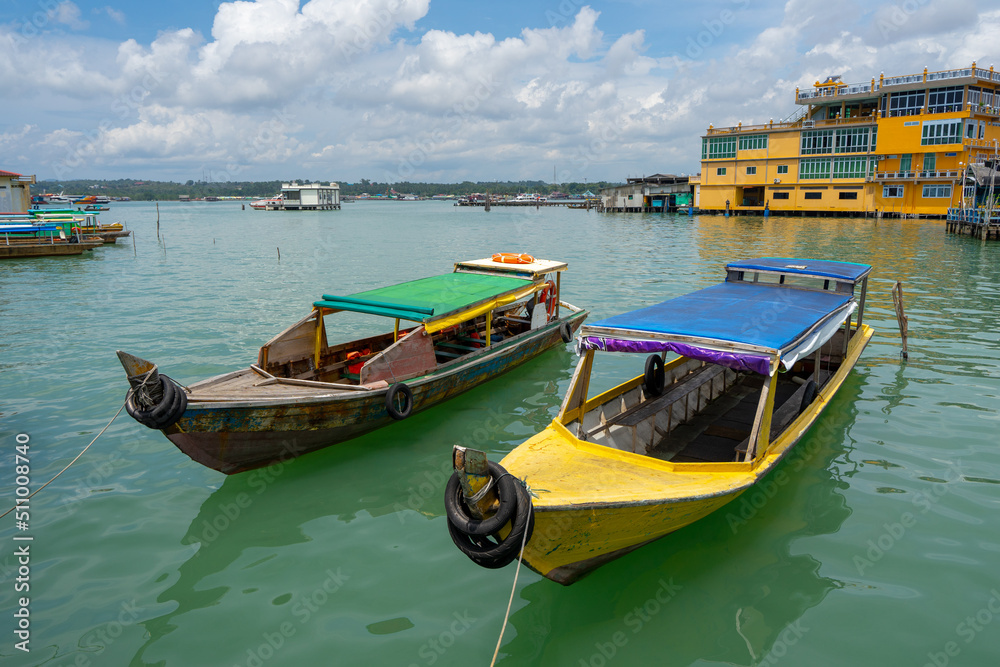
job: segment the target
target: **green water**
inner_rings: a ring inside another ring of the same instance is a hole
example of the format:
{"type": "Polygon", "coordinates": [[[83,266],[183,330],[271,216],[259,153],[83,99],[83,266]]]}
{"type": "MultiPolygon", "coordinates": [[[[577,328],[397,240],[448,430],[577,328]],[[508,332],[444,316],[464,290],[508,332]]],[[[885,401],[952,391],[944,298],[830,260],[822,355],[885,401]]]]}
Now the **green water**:
{"type": "MultiPolygon", "coordinates": [[[[602,318],[719,282],[725,260],[761,255],[796,255],[873,263],[865,320],[878,330],[860,363],[819,422],[767,483],[707,519],[614,562],[567,589],[522,568],[498,665],[994,665],[1000,655],[1000,401],[1000,244],[947,236],[940,222],[618,215],[564,209],[468,209],[435,202],[370,202],[322,213],[256,213],[231,203],[160,204],[160,243],[153,204],[116,205],[104,218],[125,219],[137,238],[81,257],[8,261],[0,265],[0,484],[4,506],[14,503],[16,434],[28,434],[32,490],[53,476],[109,421],[124,399],[126,383],[113,351],[123,349],[155,361],[171,376],[185,383],[249,364],[265,341],[303,315],[322,292],[348,293],[450,270],[452,262],[509,250],[569,261],[563,296],[602,318]],[[896,278],[904,283],[911,329],[909,362],[903,362],[889,290],[896,278]]],[[[10,665],[488,665],[500,631],[515,569],[480,570],[454,548],[446,531],[441,495],[453,443],[477,445],[497,459],[553,418],[576,360],[569,347],[548,353],[492,383],[370,435],[276,467],[227,478],[190,461],[163,437],[122,415],[81,460],[31,501],[29,530],[18,531],[10,515],[0,525],[0,660],[10,665]],[[16,649],[12,616],[22,595],[30,596],[30,654],[16,649]],[[30,543],[30,593],[16,593],[17,546],[30,543]]],[[[598,368],[593,390],[612,385],[633,368],[618,360],[598,368]]],[[[329,331],[340,338],[371,323],[360,316],[329,331]]]]}

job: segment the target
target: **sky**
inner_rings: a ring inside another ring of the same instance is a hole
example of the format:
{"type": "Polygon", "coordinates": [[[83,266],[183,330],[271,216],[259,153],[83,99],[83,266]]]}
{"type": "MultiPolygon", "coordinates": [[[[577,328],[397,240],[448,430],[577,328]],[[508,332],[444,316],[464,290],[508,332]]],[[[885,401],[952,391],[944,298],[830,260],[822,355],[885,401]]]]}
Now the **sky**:
{"type": "Polygon", "coordinates": [[[81,178],[192,181],[311,180],[414,182],[537,180],[556,183],[610,181],[658,173],[692,174],[700,171],[700,138],[708,127],[776,121],[796,112],[794,91],[836,74],[849,83],[923,71],[1000,64],[1000,7],[985,0],[787,0],[705,0],[701,2],[545,0],[270,0],[137,2],[112,0],[2,0],[0,10],[0,168],[55,181],[81,178]]]}

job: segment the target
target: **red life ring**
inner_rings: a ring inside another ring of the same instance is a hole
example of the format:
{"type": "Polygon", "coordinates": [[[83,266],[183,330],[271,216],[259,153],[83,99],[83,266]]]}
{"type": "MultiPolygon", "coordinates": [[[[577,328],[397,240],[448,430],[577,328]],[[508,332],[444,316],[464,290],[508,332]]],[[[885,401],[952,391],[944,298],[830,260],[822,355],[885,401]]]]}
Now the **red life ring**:
{"type": "Polygon", "coordinates": [[[542,290],[540,290],[540,296],[539,303],[544,304],[548,315],[549,319],[553,316],[557,299],[555,297],[555,283],[551,280],[547,280],[542,290]]]}
{"type": "Polygon", "coordinates": [[[492,261],[500,263],[519,264],[530,264],[535,262],[535,258],[529,254],[523,253],[495,253],[492,257],[492,261]]]}

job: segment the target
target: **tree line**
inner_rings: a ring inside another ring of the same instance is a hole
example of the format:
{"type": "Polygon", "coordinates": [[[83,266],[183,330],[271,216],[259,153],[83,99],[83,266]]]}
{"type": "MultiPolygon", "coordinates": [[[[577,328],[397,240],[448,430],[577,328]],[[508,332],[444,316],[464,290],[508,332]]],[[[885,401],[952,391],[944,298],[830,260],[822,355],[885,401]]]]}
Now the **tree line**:
{"type": "MultiPolygon", "coordinates": [[[[41,180],[32,187],[32,194],[48,193],[74,195],[96,194],[111,197],[126,197],[140,201],[157,201],[176,200],[183,197],[194,199],[208,197],[269,197],[279,193],[283,181],[208,182],[190,180],[185,183],[130,179],[105,180],[79,179],[65,181],[41,180]]],[[[476,193],[488,192],[501,195],[513,195],[525,192],[547,195],[557,191],[572,195],[584,193],[588,191],[598,194],[602,188],[621,184],[609,182],[571,183],[552,184],[532,180],[496,182],[468,181],[448,184],[416,182],[380,182],[362,179],[356,183],[339,182],[341,195],[380,194],[386,195],[392,192],[422,196],[445,195],[461,196],[476,193]]],[[[307,184],[314,182],[307,179],[298,179],[299,183],[307,184]]]]}

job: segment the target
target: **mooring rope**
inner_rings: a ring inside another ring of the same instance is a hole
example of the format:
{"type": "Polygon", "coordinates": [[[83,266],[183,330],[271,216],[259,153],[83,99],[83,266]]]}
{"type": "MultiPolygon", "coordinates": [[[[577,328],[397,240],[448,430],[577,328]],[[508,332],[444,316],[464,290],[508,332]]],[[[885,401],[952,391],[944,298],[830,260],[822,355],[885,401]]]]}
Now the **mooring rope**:
{"type": "Polygon", "coordinates": [[[524,550],[527,538],[528,530],[526,525],[522,538],[522,542],[515,571],[515,575],[514,580],[499,639],[494,652],[490,667],[494,667],[502,641],[506,626],[508,621],[513,599],[516,589],[518,577],[524,550]]]}
{"type": "MultiPolygon", "coordinates": [[[[81,452],[68,464],[47,482],[26,497],[25,499],[29,499],[50,484],[77,461],[100,437],[111,425],[119,415],[124,408],[127,402],[131,397],[134,390],[130,390],[126,397],[125,401],[109,422],[81,452]]],[[[18,508],[16,505],[0,515],[1,519],[11,512],[18,508]]]]}

